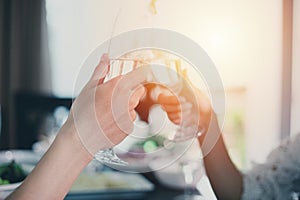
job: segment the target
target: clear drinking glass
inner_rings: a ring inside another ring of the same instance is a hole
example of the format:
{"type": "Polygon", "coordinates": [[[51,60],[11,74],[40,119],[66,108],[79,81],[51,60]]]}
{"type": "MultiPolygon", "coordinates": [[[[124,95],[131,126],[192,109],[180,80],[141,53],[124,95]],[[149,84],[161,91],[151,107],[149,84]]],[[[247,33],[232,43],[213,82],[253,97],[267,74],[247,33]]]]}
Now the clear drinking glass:
{"type": "MultiPolygon", "coordinates": [[[[150,58],[146,58],[142,56],[137,56],[136,52],[132,53],[134,58],[126,57],[115,58],[111,58],[110,69],[109,73],[104,81],[107,81],[115,77],[120,75],[125,74],[141,66],[148,65],[153,65],[151,77],[152,77],[152,82],[161,83],[165,86],[165,89],[159,87],[153,90],[156,94],[152,95],[158,97],[159,93],[163,93],[172,95],[176,94],[179,98],[183,87],[183,83],[186,77],[185,75],[186,71],[181,67],[179,59],[150,58]],[[162,70],[166,72],[161,77],[162,71],[162,70]],[[163,67],[159,68],[161,67],[156,68],[155,65],[163,67]]],[[[193,128],[191,132],[191,126],[184,122],[178,126],[174,133],[169,137],[172,142],[179,142],[188,140],[196,137],[197,135],[193,128]]],[[[122,160],[114,153],[112,148],[100,151],[94,157],[101,162],[108,164],[123,165],[127,165],[128,163],[122,160]]],[[[147,50],[146,54],[151,54],[151,51],[147,50]]],[[[183,110],[183,112],[189,112],[189,110],[183,110]]]]}
{"type": "MultiPolygon", "coordinates": [[[[128,165],[128,163],[124,161],[117,156],[112,148],[108,148],[108,149],[101,150],[96,153],[94,157],[95,157],[95,159],[105,164],[119,165],[124,166],[128,165]]],[[[124,73],[124,69],[128,69],[129,68],[124,68],[126,60],[118,59],[111,59],[110,68],[110,70],[108,74],[105,79],[105,82],[109,80],[118,75],[120,75],[124,73]],[[118,71],[116,71],[116,68],[118,68],[118,71]]]]}
{"type": "Polygon", "coordinates": [[[107,164],[120,165],[124,166],[128,165],[128,163],[120,159],[114,152],[112,148],[107,148],[109,149],[101,150],[95,154],[94,158],[102,163],[107,164]]]}
{"type": "MultiPolygon", "coordinates": [[[[105,82],[108,81],[113,78],[120,75],[125,74],[137,68],[138,64],[144,63],[142,64],[146,63],[142,60],[138,60],[122,58],[114,58],[110,59],[110,70],[108,74],[105,79],[105,82]]],[[[101,150],[95,154],[95,159],[103,163],[108,164],[125,166],[129,164],[128,163],[119,158],[115,153],[113,149],[114,148],[107,148],[109,149],[101,150]]]]}
{"type": "MultiPolygon", "coordinates": [[[[181,142],[189,140],[194,138],[197,136],[196,125],[192,123],[190,119],[199,117],[196,115],[192,115],[192,109],[194,109],[191,102],[183,97],[182,93],[187,92],[187,91],[192,92],[188,85],[188,81],[189,79],[187,75],[187,70],[181,65],[181,61],[178,59],[167,59],[162,61],[162,66],[165,66],[166,74],[159,79],[159,73],[153,73],[154,80],[158,82],[162,82],[165,87],[158,90],[157,92],[158,94],[153,96],[157,96],[162,93],[167,96],[177,96],[181,104],[181,109],[182,121],[180,125],[178,125],[175,131],[169,135],[168,139],[174,142],[181,142]],[[165,80],[158,80],[163,79],[165,80]]],[[[188,94],[188,96],[193,96],[193,94],[188,94]]],[[[194,122],[197,122],[198,120],[193,119],[194,122]]]]}
{"type": "Polygon", "coordinates": [[[185,185],[184,189],[184,193],[175,197],[174,200],[205,200],[204,196],[194,187],[193,183],[195,182],[194,177],[195,177],[195,173],[200,167],[199,162],[200,164],[200,161],[186,160],[184,162],[183,160],[180,164],[184,178],[185,185]]]}

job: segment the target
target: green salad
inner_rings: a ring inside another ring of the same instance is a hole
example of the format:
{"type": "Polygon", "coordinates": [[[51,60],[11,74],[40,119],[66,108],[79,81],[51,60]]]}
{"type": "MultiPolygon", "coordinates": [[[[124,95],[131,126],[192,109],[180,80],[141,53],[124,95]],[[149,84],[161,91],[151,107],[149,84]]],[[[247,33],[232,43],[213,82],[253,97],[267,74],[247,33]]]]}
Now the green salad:
{"type": "Polygon", "coordinates": [[[26,174],[23,169],[21,165],[17,164],[13,159],[10,163],[8,163],[0,165],[0,185],[2,185],[14,183],[20,182],[24,180],[26,176],[26,174]]]}

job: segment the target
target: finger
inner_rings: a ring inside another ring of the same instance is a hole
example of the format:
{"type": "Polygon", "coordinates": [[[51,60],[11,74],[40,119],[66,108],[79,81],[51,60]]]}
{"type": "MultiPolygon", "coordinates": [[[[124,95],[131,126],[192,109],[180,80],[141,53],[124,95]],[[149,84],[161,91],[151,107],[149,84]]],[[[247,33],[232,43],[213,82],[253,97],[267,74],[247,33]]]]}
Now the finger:
{"type": "Polygon", "coordinates": [[[166,113],[177,112],[177,113],[181,112],[181,106],[179,105],[175,105],[163,104],[165,105],[161,105],[164,111],[168,112],[166,113]]]}
{"type": "Polygon", "coordinates": [[[131,110],[135,109],[138,105],[139,103],[139,99],[133,99],[129,101],[129,109],[131,110]]]}
{"type": "Polygon", "coordinates": [[[179,125],[181,123],[181,119],[177,119],[179,118],[175,119],[170,119],[174,124],[179,125]]]}
{"type": "Polygon", "coordinates": [[[141,84],[140,86],[136,87],[138,88],[134,90],[133,93],[130,98],[129,103],[129,107],[130,109],[134,109],[139,103],[140,100],[145,96],[146,92],[145,86],[144,88],[141,84]]]}
{"type": "Polygon", "coordinates": [[[179,101],[177,97],[175,96],[171,96],[163,94],[159,94],[158,98],[158,102],[161,104],[173,104],[178,105],[179,103],[179,101]]]}
{"type": "Polygon", "coordinates": [[[118,85],[119,85],[119,81],[121,80],[123,75],[118,75],[120,76],[117,76],[113,78],[102,84],[103,85],[104,84],[108,85],[112,85],[113,89],[114,88],[118,85]]]}
{"type": "Polygon", "coordinates": [[[173,119],[178,118],[180,118],[189,119],[192,114],[191,109],[181,109],[180,111],[176,110],[176,106],[171,112],[171,109],[167,112],[168,116],[173,119]]]}
{"type": "Polygon", "coordinates": [[[143,98],[146,94],[146,89],[143,85],[139,85],[139,86],[135,88],[131,96],[132,99],[137,99],[139,100],[143,98]]]}
{"type": "Polygon", "coordinates": [[[181,115],[178,113],[168,113],[168,117],[171,121],[175,123],[175,122],[179,122],[180,124],[181,119],[181,115]]]}
{"type": "Polygon", "coordinates": [[[149,76],[151,76],[151,74],[150,67],[148,66],[142,66],[144,67],[140,67],[124,75],[123,75],[122,79],[120,83],[122,84],[123,89],[128,90],[133,90],[141,84],[147,82],[145,81],[149,80],[149,76]]]}
{"type": "Polygon", "coordinates": [[[93,82],[97,81],[96,84],[102,84],[105,78],[105,77],[109,71],[109,66],[110,60],[108,56],[108,54],[103,54],[98,65],[96,67],[91,78],[91,79],[93,82]]]}
{"type": "Polygon", "coordinates": [[[137,115],[135,110],[132,110],[129,112],[131,120],[134,121],[136,119],[136,115],[137,115]]]}

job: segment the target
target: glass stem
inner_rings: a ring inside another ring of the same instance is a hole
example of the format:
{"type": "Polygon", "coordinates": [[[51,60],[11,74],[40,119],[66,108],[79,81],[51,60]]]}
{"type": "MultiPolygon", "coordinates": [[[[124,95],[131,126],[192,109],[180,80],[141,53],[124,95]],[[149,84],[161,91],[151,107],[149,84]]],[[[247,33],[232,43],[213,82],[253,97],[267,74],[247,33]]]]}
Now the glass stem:
{"type": "Polygon", "coordinates": [[[185,183],[186,184],[184,188],[184,195],[188,196],[192,195],[193,191],[192,185],[193,181],[193,175],[191,167],[188,162],[184,162],[183,164],[182,162],[182,170],[184,175],[185,183]]]}

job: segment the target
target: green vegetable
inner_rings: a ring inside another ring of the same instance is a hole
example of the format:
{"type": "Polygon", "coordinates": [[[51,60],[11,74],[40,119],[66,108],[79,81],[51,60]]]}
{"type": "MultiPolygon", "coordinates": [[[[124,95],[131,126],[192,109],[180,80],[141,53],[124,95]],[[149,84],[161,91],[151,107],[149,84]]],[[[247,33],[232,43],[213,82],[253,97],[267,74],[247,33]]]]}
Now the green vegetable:
{"type": "Polygon", "coordinates": [[[0,179],[0,185],[10,184],[9,183],[9,181],[4,179],[4,181],[1,177],[0,179]]]}
{"type": "Polygon", "coordinates": [[[2,185],[7,184],[20,182],[24,180],[26,176],[26,174],[20,165],[18,164],[13,160],[10,163],[6,164],[0,166],[0,185],[2,185]]]}
{"type": "Polygon", "coordinates": [[[146,153],[149,153],[155,151],[158,147],[158,146],[157,142],[152,140],[149,140],[145,142],[143,148],[146,153]]]}
{"type": "Polygon", "coordinates": [[[146,153],[150,153],[154,151],[159,148],[164,146],[164,142],[166,138],[160,135],[156,135],[151,137],[150,137],[143,141],[140,141],[134,144],[134,146],[130,149],[133,150],[141,150],[146,153]]]}

